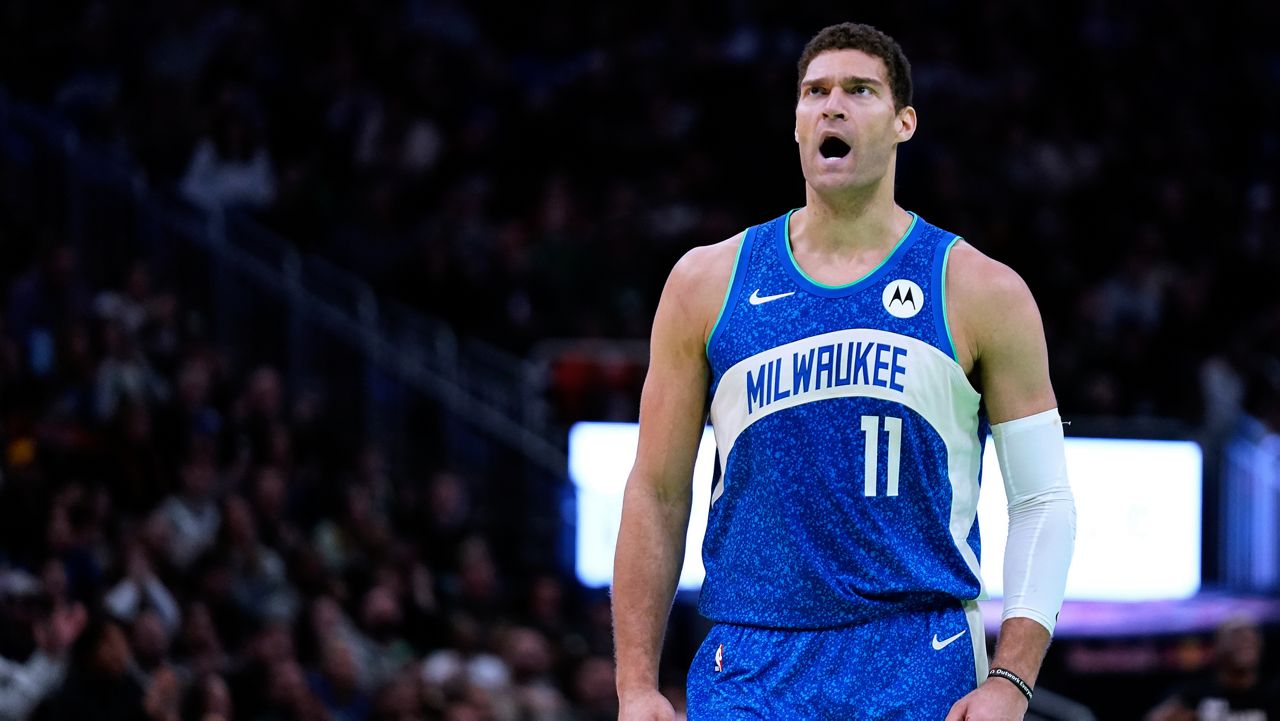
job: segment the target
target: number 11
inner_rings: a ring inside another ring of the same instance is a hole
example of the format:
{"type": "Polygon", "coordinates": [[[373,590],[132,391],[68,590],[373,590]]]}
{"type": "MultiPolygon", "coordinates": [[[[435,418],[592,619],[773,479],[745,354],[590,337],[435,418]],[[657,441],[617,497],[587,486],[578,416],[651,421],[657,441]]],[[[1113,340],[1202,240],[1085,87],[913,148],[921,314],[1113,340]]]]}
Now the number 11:
{"type": "MultiPolygon", "coordinates": [[[[862,416],[861,421],[861,429],[866,435],[864,465],[864,495],[869,497],[876,496],[878,476],[878,460],[880,416],[862,416]]],[[[900,418],[892,417],[884,417],[884,427],[888,434],[889,452],[887,467],[888,482],[886,496],[898,496],[901,447],[901,434],[902,422],[900,418]]]]}

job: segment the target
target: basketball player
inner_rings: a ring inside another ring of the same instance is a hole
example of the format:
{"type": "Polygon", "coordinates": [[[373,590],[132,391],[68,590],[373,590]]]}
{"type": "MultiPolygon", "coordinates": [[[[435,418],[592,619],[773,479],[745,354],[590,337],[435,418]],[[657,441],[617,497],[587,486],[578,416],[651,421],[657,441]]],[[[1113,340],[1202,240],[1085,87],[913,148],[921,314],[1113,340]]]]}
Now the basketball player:
{"type": "Polygon", "coordinates": [[[673,719],[673,708],[659,692],[657,674],[663,634],[682,559],[691,503],[691,470],[708,407],[719,451],[703,555],[707,573],[699,610],[715,623],[688,672],[689,719],[837,719],[1002,720],[1023,718],[1060,608],[1074,539],[1074,505],[1065,474],[1062,428],[1049,378],[1044,332],[1030,290],[1012,270],[894,203],[896,148],[916,131],[908,62],[894,40],[869,26],[846,24],[825,28],[810,41],[801,58],[794,130],[807,190],[805,206],[715,245],[694,249],[676,264],[661,297],[652,334],[651,363],[641,402],[639,451],[627,485],[615,566],[614,609],[621,720],[673,719]],[[989,669],[983,627],[974,601],[981,593],[976,515],[980,459],[989,419],[1007,486],[1010,520],[1000,641],[989,669]]]}

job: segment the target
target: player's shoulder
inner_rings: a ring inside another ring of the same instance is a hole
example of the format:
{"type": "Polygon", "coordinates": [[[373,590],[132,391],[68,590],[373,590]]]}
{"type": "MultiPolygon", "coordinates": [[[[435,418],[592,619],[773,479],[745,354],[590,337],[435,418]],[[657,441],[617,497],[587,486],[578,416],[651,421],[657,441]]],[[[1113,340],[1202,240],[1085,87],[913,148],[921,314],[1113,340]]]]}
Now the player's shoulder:
{"type": "Polygon", "coordinates": [[[716,243],[691,248],[676,263],[672,271],[672,277],[686,283],[702,284],[722,278],[727,281],[732,274],[735,260],[746,231],[742,231],[729,238],[716,243]]]}
{"type": "Polygon", "coordinates": [[[738,251],[745,236],[744,231],[719,242],[690,249],[676,262],[667,280],[659,310],[665,306],[674,311],[681,324],[690,329],[696,329],[704,341],[731,283],[738,251]]]}
{"type": "Polygon", "coordinates": [[[671,272],[665,292],[676,294],[686,301],[701,306],[713,300],[718,304],[730,285],[738,251],[745,235],[744,231],[717,243],[691,248],[676,262],[671,272]]]}
{"type": "Polygon", "coordinates": [[[963,239],[953,247],[947,263],[946,282],[950,297],[971,312],[984,311],[999,314],[1002,309],[1006,310],[1026,304],[1035,304],[1031,291],[1024,279],[1011,267],[985,254],[963,239]]]}
{"type": "Polygon", "coordinates": [[[948,259],[945,279],[948,313],[958,356],[966,369],[973,360],[984,356],[990,347],[1003,345],[1010,336],[1037,335],[1042,333],[1039,312],[1029,287],[1020,275],[1009,266],[992,258],[962,239],[954,246],[948,259]]]}

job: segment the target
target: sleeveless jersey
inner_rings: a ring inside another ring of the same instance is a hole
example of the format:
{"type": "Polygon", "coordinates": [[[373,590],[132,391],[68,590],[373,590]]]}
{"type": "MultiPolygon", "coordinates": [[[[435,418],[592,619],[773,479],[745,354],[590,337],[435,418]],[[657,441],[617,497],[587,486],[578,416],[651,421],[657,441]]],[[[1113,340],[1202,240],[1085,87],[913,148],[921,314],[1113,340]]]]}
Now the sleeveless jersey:
{"type": "Polygon", "coordinates": [[[789,213],[745,232],[721,313],[706,346],[711,372],[711,419],[717,446],[717,460],[703,553],[706,576],[699,603],[702,614],[715,621],[778,628],[826,628],[848,625],[911,608],[926,608],[980,596],[979,537],[976,519],[981,457],[987,426],[979,411],[980,398],[956,360],[946,318],[944,278],[948,255],[958,238],[915,216],[908,231],[879,266],[853,284],[836,287],[815,282],[800,269],[790,248],[789,213]]]}

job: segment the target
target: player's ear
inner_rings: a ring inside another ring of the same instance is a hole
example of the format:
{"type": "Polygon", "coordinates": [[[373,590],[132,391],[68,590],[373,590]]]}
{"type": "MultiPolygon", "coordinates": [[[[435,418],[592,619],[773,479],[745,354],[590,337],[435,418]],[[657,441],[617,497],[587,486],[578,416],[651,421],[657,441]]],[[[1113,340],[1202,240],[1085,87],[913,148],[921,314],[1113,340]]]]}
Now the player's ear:
{"type": "Polygon", "coordinates": [[[794,138],[796,143],[800,142],[799,141],[798,128],[794,130],[794,138]]]}
{"type": "Polygon", "coordinates": [[[897,131],[897,141],[900,143],[909,140],[914,134],[917,124],[917,117],[915,109],[911,106],[907,106],[898,112],[895,122],[897,131]]]}

